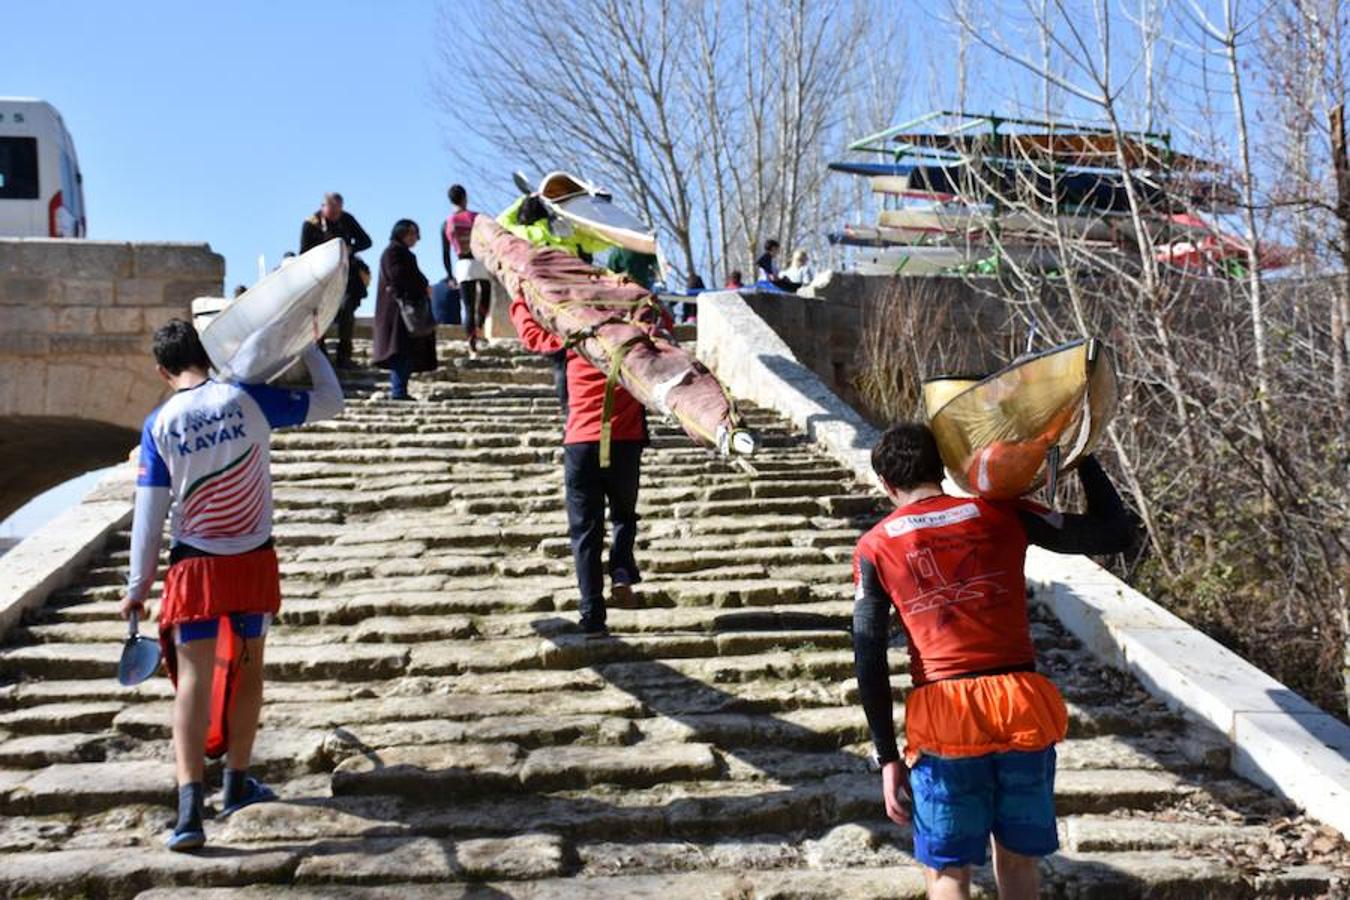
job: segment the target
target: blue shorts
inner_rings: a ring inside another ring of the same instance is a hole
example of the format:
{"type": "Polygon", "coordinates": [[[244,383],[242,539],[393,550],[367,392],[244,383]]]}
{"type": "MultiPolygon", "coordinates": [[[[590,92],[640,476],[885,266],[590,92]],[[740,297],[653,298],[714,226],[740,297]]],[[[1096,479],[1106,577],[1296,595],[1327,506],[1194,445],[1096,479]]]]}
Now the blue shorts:
{"type": "Polygon", "coordinates": [[[922,864],[933,869],[984,864],[987,860],[991,833],[1006,850],[1036,858],[1054,853],[1059,847],[1054,808],[1055,750],[1053,746],[1040,751],[999,753],[951,759],[922,754],[911,772],[910,781],[913,798],[914,855],[922,864]]]}
{"type": "MultiPolygon", "coordinates": [[[[219,626],[223,618],[205,619],[182,622],[175,626],[175,644],[183,644],[197,640],[214,639],[218,636],[219,626]]],[[[262,637],[267,633],[272,617],[270,613],[233,613],[228,616],[236,635],[248,639],[262,637]]]]}

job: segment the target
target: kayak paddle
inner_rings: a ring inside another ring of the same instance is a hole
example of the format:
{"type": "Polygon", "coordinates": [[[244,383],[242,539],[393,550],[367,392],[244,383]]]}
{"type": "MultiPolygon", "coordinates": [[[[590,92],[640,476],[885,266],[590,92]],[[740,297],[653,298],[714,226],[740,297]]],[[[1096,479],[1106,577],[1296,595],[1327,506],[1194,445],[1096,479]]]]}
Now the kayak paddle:
{"type": "Polygon", "coordinates": [[[157,671],[162,656],[159,642],[138,634],[138,614],[133,611],[130,616],[128,636],[124,646],[118,668],[118,681],[125,686],[134,686],[146,681],[157,671]]]}

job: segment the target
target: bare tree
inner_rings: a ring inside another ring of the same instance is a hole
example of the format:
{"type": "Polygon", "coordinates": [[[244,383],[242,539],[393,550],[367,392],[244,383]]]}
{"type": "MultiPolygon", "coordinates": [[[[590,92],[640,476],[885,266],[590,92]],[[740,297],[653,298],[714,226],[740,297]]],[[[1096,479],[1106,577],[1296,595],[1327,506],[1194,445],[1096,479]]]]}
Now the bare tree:
{"type": "Polygon", "coordinates": [[[964,0],[949,0],[948,12],[970,45],[969,65],[1000,85],[1017,79],[1032,101],[1000,112],[1061,121],[1068,130],[1084,119],[1102,129],[1125,202],[1117,215],[1068,209],[1057,199],[1062,162],[1012,142],[964,142],[962,192],[992,201],[987,218],[953,239],[988,248],[999,262],[990,275],[967,273],[968,286],[1008,309],[1007,335],[1036,331],[1050,341],[1088,334],[1106,335],[1121,359],[1125,397],[1108,445],[1150,536],[1148,551],[1127,567],[1142,586],[1330,708],[1341,708],[1347,544],[1345,341],[1345,272],[1350,202],[1350,164],[1338,182],[1332,110],[1345,98],[1343,4],[1335,0],[1288,0],[1272,28],[1284,51],[1276,54],[1258,30],[1271,8],[1243,10],[1238,0],[1140,0],[1125,7],[1107,0],[1021,0],[1016,7],[973,12],[964,0]],[[1299,223],[1319,250],[1297,279],[1270,280],[1262,269],[1269,246],[1287,239],[1299,223]],[[1238,224],[1207,236],[1173,222],[1173,213],[1207,209],[1202,193],[1227,194],[1238,224]],[[1262,155],[1277,120],[1291,133],[1302,127],[1304,153],[1294,193],[1286,193],[1289,154],[1262,155]],[[1180,236],[1227,246],[1229,258],[1198,269],[1178,269],[1169,250],[1180,236]],[[1178,140],[1222,163],[1220,171],[1185,169],[1175,151],[1178,140]],[[1128,32],[1135,38],[1122,50],[1116,35],[1128,32]],[[1141,134],[1171,127],[1174,135],[1141,134]],[[1048,256],[1058,271],[1041,271],[1048,256]]]}
{"type": "Polygon", "coordinates": [[[675,247],[677,267],[686,272],[743,267],[762,240],[772,235],[791,246],[817,239],[819,219],[841,216],[847,198],[826,186],[826,156],[844,143],[843,128],[876,99],[861,87],[877,66],[890,65],[894,98],[901,82],[900,46],[881,0],[647,0],[639,10],[619,0],[566,0],[558,2],[496,0],[443,12],[440,29],[446,58],[437,91],[442,106],[499,152],[498,160],[461,160],[485,175],[490,167],[523,163],[537,170],[566,167],[611,185],[675,247]]]}

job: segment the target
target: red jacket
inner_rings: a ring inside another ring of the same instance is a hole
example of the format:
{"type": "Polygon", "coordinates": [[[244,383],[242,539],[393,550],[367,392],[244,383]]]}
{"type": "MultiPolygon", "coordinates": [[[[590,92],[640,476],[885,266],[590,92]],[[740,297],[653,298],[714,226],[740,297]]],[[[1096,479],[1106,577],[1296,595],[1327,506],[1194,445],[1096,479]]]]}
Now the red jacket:
{"type": "MultiPolygon", "coordinates": [[[[607,373],[602,372],[574,351],[568,350],[566,369],[569,406],[564,438],[565,445],[600,441],[607,373]]],[[[510,317],[524,346],[533,353],[552,354],[563,348],[563,340],[542,327],[532,315],[523,297],[517,296],[510,306],[510,317]]],[[[611,421],[611,441],[640,441],[646,438],[643,406],[621,386],[616,386],[611,421]]]]}

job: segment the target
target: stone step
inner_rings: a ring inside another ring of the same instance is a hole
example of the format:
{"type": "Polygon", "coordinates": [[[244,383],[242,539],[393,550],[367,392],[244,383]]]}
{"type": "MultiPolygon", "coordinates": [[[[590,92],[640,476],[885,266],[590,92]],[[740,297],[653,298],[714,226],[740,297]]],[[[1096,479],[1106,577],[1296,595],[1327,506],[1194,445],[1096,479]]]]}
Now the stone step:
{"type": "MultiPolygon", "coordinates": [[[[388,402],[386,373],[371,369],[344,376],[351,400],[340,420],[277,434],[273,458],[284,603],[266,652],[269,681],[253,769],[276,787],[284,802],[254,806],[208,828],[214,850],[190,861],[159,849],[174,799],[169,736],[172,691],[163,677],[126,690],[111,678],[124,627],[115,614],[129,560],[127,531],[115,532],[100,559],[13,633],[1,659],[0,735],[0,895],[194,896],[194,886],[214,886],[237,896],[535,897],[754,896],[843,898],[923,895],[907,832],[883,820],[852,668],[850,559],[857,537],[889,508],[772,412],[745,405],[765,447],[751,460],[722,461],[655,416],[643,467],[640,610],[610,610],[611,640],[592,641],[574,632],[576,594],[561,498],[561,424],[548,361],[501,341],[470,363],[462,341],[442,341],[442,370],[414,379],[415,404],[388,402]]],[[[1229,751],[1091,660],[1040,605],[1030,609],[1040,666],[1060,687],[1070,706],[1070,738],[1058,747],[1058,806],[1065,852],[1047,862],[1047,893],[1057,896],[1312,896],[1330,892],[1334,872],[1284,856],[1278,876],[1230,860],[1263,859],[1285,807],[1225,773],[1229,751]]],[[[890,656],[897,700],[911,687],[900,641],[890,656]]],[[[989,897],[987,869],[975,879],[989,897]]]]}

